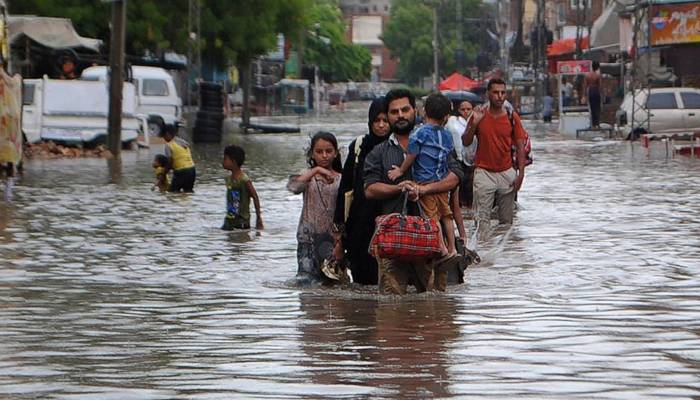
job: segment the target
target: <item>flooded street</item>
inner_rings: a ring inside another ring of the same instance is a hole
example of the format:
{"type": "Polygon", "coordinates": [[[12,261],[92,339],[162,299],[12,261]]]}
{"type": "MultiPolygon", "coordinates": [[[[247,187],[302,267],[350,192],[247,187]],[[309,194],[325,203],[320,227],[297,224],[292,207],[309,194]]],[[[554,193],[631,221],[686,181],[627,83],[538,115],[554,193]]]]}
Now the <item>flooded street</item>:
{"type": "Polygon", "coordinates": [[[0,399],[87,399],[418,398],[694,399],[700,396],[700,159],[666,158],[660,143],[654,143],[650,157],[635,142],[568,140],[535,124],[528,126],[533,138],[535,163],[528,169],[513,229],[497,229],[491,241],[481,244],[483,263],[467,270],[467,284],[450,287],[446,294],[410,295],[400,299],[375,296],[376,287],[305,291],[286,284],[296,271],[296,228],[303,200],[285,190],[288,176],[304,168],[308,133],[321,128],[337,133],[343,147],[365,130],[366,109],[347,113],[342,119],[304,122],[302,134],[233,135],[219,145],[197,145],[194,150],[198,179],[193,196],[152,193],[152,158],[163,146],[124,154],[123,183],[112,185],[104,159],[30,160],[15,186],[13,203],[0,202],[0,399]],[[265,231],[231,232],[219,230],[225,214],[224,171],[220,165],[223,145],[236,142],[247,150],[245,169],[254,182],[262,203],[265,231]]]}

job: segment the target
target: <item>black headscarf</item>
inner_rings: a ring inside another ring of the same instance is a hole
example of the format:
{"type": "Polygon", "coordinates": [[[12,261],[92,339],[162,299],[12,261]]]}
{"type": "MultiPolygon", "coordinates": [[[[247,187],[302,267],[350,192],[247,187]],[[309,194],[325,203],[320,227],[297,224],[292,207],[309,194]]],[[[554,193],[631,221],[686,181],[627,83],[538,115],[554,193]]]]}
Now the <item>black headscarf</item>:
{"type": "Polygon", "coordinates": [[[386,104],[384,96],[375,99],[371,102],[368,113],[368,130],[369,134],[364,137],[361,147],[363,149],[371,149],[378,144],[382,142],[388,138],[389,134],[383,136],[379,136],[375,134],[372,130],[372,126],[373,122],[380,113],[386,113],[386,104]]]}

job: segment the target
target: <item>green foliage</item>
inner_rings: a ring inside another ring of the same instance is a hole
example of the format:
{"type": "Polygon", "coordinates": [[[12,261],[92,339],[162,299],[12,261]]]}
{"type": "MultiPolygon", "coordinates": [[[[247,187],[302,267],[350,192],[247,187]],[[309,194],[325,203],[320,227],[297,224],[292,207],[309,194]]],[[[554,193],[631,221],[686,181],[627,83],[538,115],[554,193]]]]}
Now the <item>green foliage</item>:
{"type": "Polygon", "coordinates": [[[332,82],[354,80],[367,80],[371,71],[371,54],[365,47],[350,43],[345,35],[346,29],[344,20],[336,3],[328,0],[316,0],[315,4],[311,7],[308,18],[311,23],[311,34],[307,36],[306,45],[304,51],[304,58],[307,64],[317,65],[324,80],[332,82]],[[328,39],[331,43],[325,43],[323,39],[328,39]]]}
{"type": "MultiPolygon", "coordinates": [[[[398,74],[400,79],[413,84],[418,84],[422,78],[431,75],[433,71],[433,57],[432,34],[433,15],[430,3],[420,0],[393,0],[391,17],[384,31],[382,39],[394,58],[399,59],[398,74]]],[[[484,35],[488,21],[485,17],[489,9],[478,0],[443,0],[437,2],[438,12],[438,29],[440,75],[449,75],[458,68],[456,57],[457,40],[456,1],[462,2],[462,18],[485,21],[482,23],[466,22],[462,24],[465,65],[473,64],[479,49],[480,36],[484,35]]]]}
{"type": "MultiPolygon", "coordinates": [[[[201,4],[201,38],[204,58],[214,64],[223,67],[231,62],[240,65],[248,62],[255,57],[266,53],[276,45],[276,36],[279,31],[295,38],[308,24],[305,14],[309,0],[199,0],[201,4]]],[[[187,26],[189,0],[133,0],[127,2],[127,52],[131,54],[143,54],[146,50],[155,51],[172,49],[186,54],[189,37],[187,26]]],[[[28,14],[68,18],[72,20],[79,34],[100,39],[109,44],[109,24],[111,17],[111,10],[109,5],[97,0],[91,0],[88,6],[84,0],[23,0],[10,2],[10,14],[28,14]]]]}

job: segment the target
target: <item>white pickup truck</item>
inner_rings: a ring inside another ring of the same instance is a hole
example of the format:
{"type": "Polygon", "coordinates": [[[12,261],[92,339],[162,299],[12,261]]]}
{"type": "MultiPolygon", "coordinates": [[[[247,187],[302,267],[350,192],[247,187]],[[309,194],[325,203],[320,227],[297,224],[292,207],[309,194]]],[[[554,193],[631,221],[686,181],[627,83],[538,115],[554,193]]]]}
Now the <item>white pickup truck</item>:
{"type": "MultiPolygon", "coordinates": [[[[44,140],[76,144],[93,142],[99,140],[106,140],[107,134],[109,101],[108,88],[105,82],[74,80],[55,80],[44,77],[43,79],[24,79],[23,92],[22,129],[28,142],[33,143],[44,140]]],[[[134,85],[125,82],[123,92],[122,130],[121,139],[123,143],[135,141],[146,129],[146,119],[136,114],[136,98],[134,85]]]]}

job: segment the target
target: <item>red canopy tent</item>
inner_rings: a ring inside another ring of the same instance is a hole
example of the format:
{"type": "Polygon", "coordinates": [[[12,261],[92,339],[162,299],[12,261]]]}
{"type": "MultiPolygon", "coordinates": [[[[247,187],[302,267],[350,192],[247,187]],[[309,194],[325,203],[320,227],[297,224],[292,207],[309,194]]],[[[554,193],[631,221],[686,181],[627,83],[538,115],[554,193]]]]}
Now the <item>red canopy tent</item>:
{"type": "Polygon", "coordinates": [[[456,72],[440,82],[438,86],[439,90],[448,90],[452,91],[469,90],[479,86],[479,82],[475,81],[456,72]]]}
{"type": "MultiPolygon", "coordinates": [[[[550,57],[573,53],[576,51],[576,38],[568,38],[566,39],[560,39],[553,42],[547,49],[547,56],[550,57]]],[[[581,49],[587,49],[589,46],[589,38],[586,36],[581,39],[581,49]]]]}

